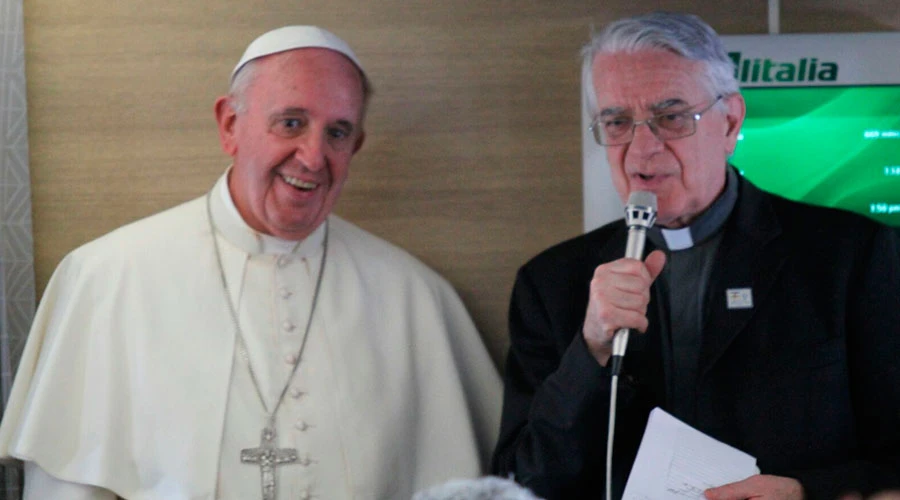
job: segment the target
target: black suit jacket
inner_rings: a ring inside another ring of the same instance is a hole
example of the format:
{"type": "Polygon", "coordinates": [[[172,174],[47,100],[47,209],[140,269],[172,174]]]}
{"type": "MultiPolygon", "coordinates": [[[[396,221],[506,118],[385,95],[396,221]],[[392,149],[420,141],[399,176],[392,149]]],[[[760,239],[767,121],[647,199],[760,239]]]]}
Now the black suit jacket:
{"type": "MultiPolygon", "coordinates": [[[[870,492],[900,486],[900,248],[897,233],[858,215],[792,202],[763,192],[741,178],[738,201],[723,230],[706,292],[694,421],[687,423],[714,437],[756,456],[762,472],[800,479],[810,499],[834,499],[846,491],[870,492]],[[728,309],[725,291],[735,288],[751,288],[753,308],[728,309]]],[[[523,266],[517,275],[509,315],[511,345],[506,364],[504,404],[500,437],[492,464],[495,474],[510,475],[546,498],[601,498],[604,487],[610,375],[589,353],[580,331],[588,303],[588,289],[595,267],[623,256],[627,232],[619,221],[546,250],[523,266]]],[[[661,347],[666,318],[654,284],[646,334],[632,334],[620,379],[614,458],[614,497],[620,496],[652,407],[669,407],[661,347]]]]}

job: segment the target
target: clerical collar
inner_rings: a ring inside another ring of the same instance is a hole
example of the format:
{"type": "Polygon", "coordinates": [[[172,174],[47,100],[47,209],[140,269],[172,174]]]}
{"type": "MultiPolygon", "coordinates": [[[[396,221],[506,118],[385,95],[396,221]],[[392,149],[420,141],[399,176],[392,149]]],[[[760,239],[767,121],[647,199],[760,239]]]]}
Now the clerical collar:
{"type": "Polygon", "coordinates": [[[726,186],[723,192],[713,203],[709,208],[688,226],[677,229],[668,229],[657,226],[651,228],[647,233],[647,237],[659,248],[675,251],[687,249],[708,239],[719,231],[731,213],[736,203],[738,195],[738,179],[734,169],[727,166],[726,186]]]}
{"type": "Polygon", "coordinates": [[[306,238],[301,242],[286,240],[258,232],[251,228],[240,215],[229,192],[227,180],[230,167],[219,179],[213,189],[213,196],[211,196],[211,211],[216,228],[229,242],[251,254],[279,254],[294,253],[303,257],[312,257],[321,253],[325,232],[325,224],[321,224],[306,238]]]}

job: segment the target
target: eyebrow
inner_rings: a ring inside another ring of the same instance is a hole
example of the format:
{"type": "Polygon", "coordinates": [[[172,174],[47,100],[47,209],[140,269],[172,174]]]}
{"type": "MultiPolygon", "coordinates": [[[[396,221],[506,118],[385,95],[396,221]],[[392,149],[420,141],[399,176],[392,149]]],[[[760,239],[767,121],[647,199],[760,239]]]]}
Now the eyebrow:
{"type": "MultiPolygon", "coordinates": [[[[679,98],[671,98],[650,105],[648,108],[651,113],[656,114],[662,111],[678,106],[684,106],[688,104],[687,102],[679,98]]],[[[602,109],[598,115],[600,117],[627,115],[629,111],[626,107],[616,106],[618,107],[610,107],[602,109]]]]}
{"type": "Polygon", "coordinates": [[[688,103],[682,99],[678,98],[671,98],[654,104],[650,106],[650,110],[656,113],[673,107],[680,106],[688,106],[688,103]]]}
{"type": "Polygon", "coordinates": [[[275,113],[276,114],[307,114],[308,112],[307,108],[295,107],[289,107],[275,113]]]}
{"type": "Polygon", "coordinates": [[[294,107],[290,108],[287,108],[273,112],[269,116],[270,121],[274,121],[273,122],[285,117],[300,116],[304,116],[308,115],[308,111],[304,108],[299,108],[294,107]]]}
{"type": "Polygon", "coordinates": [[[356,129],[355,128],[354,124],[348,120],[343,119],[339,119],[336,123],[341,127],[346,128],[348,132],[352,132],[356,129]]]}

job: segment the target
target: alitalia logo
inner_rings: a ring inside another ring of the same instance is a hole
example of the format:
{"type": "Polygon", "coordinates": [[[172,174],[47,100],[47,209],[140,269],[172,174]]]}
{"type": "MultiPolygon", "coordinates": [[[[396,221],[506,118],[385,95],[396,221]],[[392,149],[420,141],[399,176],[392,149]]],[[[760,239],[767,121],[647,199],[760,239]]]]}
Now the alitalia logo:
{"type": "Polygon", "coordinates": [[[780,62],[769,59],[744,59],[741,52],[730,52],[729,57],[733,60],[735,67],[735,77],[742,83],[773,82],[795,82],[836,81],[838,74],[838,65],[834,62],[819,62],[817,58],[803,58],[795,62],[780,62]]]}

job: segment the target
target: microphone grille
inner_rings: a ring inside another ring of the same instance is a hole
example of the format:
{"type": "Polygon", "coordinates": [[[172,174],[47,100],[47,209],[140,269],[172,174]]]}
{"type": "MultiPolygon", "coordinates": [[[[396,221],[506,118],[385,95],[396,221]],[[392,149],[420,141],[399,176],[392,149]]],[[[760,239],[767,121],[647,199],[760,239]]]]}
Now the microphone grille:
{"type": "Polygon", "coordinates": [[[646,207],[655,211],[657,210],[657,198],[654,193],[646,191],[634,191],[629,196],[627,205],[632,206],[646,207]]]}
{"type": "Polygon", "coordinates": [[[648,228],[652,227],[656,220],[657,204],[657,198],[654,193],[645,191],[635,191],[630,194],[625,210],[625,222],[628,227],[639,227],[648,228]]]}

